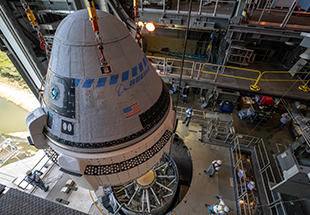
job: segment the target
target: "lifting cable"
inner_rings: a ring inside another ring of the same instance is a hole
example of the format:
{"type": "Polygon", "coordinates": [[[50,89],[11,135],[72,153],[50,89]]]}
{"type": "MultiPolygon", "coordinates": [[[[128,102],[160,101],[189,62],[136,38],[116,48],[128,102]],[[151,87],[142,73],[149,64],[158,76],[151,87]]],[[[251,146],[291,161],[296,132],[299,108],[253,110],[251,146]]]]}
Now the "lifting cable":
{"type": "Polygon", "coordinates": [[[139,8],[139,0],[133,0],[134,11],[135,21],[134,19],[136,26],[136,38],[135,38],[141,48],[141,42],[140,42],[142,39],[142,35],[141,31],[142,26],[139,26],[140,19],[138,18],[140,18],[138,10],[139,8]]]}
{"type": "Polygon", "coordinates": [[[40,27],[37,22],[35,17],[27,2],[24,0],[20,0],[21,5],[22,5],[29,20],[32,27],[37,33],[37,35],[40,41],[40,48],[46,53],[46,57],[49,61],[50,57],[50,48],[48,44],[44,38],[41,32],[40,31],[40,27]]]}
{"type": "Polygon", "coordinates": [[[103,53],[103,49],[104,49],[102,44],[102,40],[99,34],[99,28],[97,20],[99,20],[98,19],[95,6],[93,0],[88,0],[89,4],[88,8],[87,6],[90,21],[92,22],[92,26],[95,33],[96,38],[95,39],[97,43],[97,47],[100,53],[101,58],[100,59],[102,68],[103,66],[104,68],[107,64],[105,57],[103,53]]]}

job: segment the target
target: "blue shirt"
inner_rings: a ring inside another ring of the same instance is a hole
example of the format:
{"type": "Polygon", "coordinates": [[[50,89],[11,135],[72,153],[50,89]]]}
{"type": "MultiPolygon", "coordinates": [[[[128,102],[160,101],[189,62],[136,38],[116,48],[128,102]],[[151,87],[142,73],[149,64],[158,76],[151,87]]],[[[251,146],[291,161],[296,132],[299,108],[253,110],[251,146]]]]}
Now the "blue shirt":
{"type": "Polygon", "coordinates": [[[289,115],[286,113],[285,113],[281,115],[282,117],[280,120],[281,123],[285,124],[291,120],[289,115]]]}

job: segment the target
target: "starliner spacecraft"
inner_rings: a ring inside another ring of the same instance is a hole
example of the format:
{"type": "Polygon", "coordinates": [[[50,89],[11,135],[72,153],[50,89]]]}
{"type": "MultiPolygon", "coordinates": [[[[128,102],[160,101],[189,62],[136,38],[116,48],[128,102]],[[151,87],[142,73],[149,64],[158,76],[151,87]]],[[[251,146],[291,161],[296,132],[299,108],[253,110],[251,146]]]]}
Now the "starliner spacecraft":
{"type": "Polygon", "coordinates": [[[68,174],[80,186],[90,189],[95,190],[102,185],[108,186],[121,185],[137,179],[146,174],[152,175],[152,169],[160,160],[165,152],[169,153],[176,121],[171,99],[169,93],[161,79],[127,29],[117,18],[103,11],[97,11],[100,34],[96,36],[89,18],[87,10],[80,10],[69,15],[60,23],[55,35],[48,69],[43,89],[43,95],[41,99],[41,107],[36,109],[25,118],[30,134],[29,142],[39,149],[48,149],[54,161],[60,166],[60,170],[68,174]],[[97,50],[98,40],[99,35],[101,39],[102,52],[106,61],[103,65],[101,53],[97,50]]]}

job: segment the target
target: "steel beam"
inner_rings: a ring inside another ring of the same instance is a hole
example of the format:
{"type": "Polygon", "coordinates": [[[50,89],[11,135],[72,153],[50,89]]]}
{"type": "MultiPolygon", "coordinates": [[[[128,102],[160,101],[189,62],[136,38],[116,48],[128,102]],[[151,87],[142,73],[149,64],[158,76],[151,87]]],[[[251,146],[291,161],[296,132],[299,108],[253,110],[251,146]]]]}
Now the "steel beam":
{"type": "Polygon", "coordinates": [[[12,48],[13,54],[17,57],[16,60],[18,60],[23,69],[23,71],[28,73],[30,78],[31,78],[31,81],[38,90],[40,88],[43,80],[42,72],[44,72],[45,71],[40,71],[37,64],[36,63],[33,59],[34,55],[29,53],[29,49],[25,43],[22,39],[20,34],[17,30],[17,26],[12,24],[11,20],[8,16],[8,10],[2,5],[0,5],[0,28],[5,38],[12,48]]]}
{"type": "Polygon", "coordinates": [[[289,30],[285,29],[275,29],[267,28],[259,26],[238,25],[237,25],[230,25],[228,29],[228,34],[227,32],[226,39],[229,40],[233,40],[232,36],[234,32],[240,33],[244,33],[248,35],[248,38],[253,38],[255,35],[254,39],[262,39],[278,41],[287,41],[290,39],[295,39],[302,40],[303,38],[300,31],[289,30]],[[278,37],[275,40],[274,37],[278,37]],[[251,37],[249,36],[252,35],[251,37]]]}

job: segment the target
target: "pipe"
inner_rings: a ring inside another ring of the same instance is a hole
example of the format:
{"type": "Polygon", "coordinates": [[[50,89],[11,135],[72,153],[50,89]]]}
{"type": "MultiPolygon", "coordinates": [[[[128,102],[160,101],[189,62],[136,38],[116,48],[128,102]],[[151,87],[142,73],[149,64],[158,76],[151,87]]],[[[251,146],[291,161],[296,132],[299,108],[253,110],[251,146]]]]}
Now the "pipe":
{"type": "MultiPolygon", "coordinates": [[[[190,21],[192,6],[192,0],[190,0],[189,10],[188,13],[187,22],[187,26],[185,34],[185,38],[183,52],[181,64],[181,72],[179,82],[179,88],[180,89],[182,78],[184,64],[185,56],[186,49],[187,43],[188,34],[190,21]]],[[[179,100],[180,94],[180,90],[179,90],[177,96],[176,106],[177,108],[179,100]]],[[[175,113],[176,115],[176,112],[175,113]]]]}

